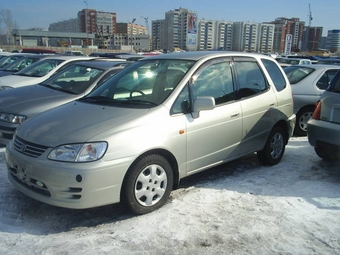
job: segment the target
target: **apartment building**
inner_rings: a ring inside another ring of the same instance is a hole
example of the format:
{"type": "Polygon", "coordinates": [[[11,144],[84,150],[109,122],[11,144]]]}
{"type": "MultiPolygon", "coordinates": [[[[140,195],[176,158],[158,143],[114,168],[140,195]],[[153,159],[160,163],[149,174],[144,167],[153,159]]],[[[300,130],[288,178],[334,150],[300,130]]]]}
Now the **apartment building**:
{"type": "Polygon", "coordinates": [[[165,23],[165,19],[160,19],[152,21],[151,30],[151,36],[152,34],[151,41],[151,49],[156,50],[158,50],[167,49],[165,41],[166,35],[165,23]]]}
{"type": "Polygon", "coordinates": [[[327,38],[326,43],[326,48],[330,50],[330,52],[335,53],[333,52],[340,51],[340,30],[338,29],[334,29],[332,30],[328,30],[327,38]]]}

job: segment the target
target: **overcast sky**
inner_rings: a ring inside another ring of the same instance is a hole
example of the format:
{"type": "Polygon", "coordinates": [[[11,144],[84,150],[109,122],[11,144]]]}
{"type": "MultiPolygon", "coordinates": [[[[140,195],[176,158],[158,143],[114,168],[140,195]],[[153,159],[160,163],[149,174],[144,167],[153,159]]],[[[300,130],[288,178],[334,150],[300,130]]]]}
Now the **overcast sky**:
{"type": "Polygon", "coordinates": [[[272,21],[279,17],[283,17],[290,18],[295,17],[309,24],[309,6],[313,19],[311,25],[323,27],[323,34],[326,35],[328,30],[336,29],[340,29],[340,22],[339,18],[340,0],[287,0],[283,1],[271,0],[246,0],[242,1],[228,0],[200,1],[202,0],[185,0],[187,1],[177,0],[166,1],[152,0],[143,1],[137,0],[102,0],[98,1],[92,0],[80,0],[15,0],[7,1],[3,0],[0,4],[0,9],[7,9],[11,11],[13,20],[16,21],[20,29],[26,29],[34,27],[48,28],[49,24],[77,17],[78,11],[87,8],[116,13],[118,22],[129,22],[136,17],[136,24],[145,25],[145,18],[147,18],[150,26],[152,20],[161,19],[165,18],[165,12],[182,7],[198,13],[198,18],[203,19],[234,21],[240,21],[263,22],[272,21]]]}

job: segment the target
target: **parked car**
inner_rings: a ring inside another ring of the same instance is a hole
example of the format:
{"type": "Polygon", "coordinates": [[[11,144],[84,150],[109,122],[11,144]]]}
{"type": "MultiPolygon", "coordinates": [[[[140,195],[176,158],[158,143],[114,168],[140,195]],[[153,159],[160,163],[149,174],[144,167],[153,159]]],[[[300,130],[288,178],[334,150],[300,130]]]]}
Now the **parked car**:
{"type": "Polygon", "coordinates": [[[66,68],[39,84],[21,87],[14,90],[8,90],[1,92],[0,103],[0,145],[6,145],[12,138],[18,125],[24,121],[40,113],[62,104],[75,100],[89,93],[106,80],[125,67],[125,62],[84,61],[75,63],[66,68]]]}
{"type": "Polygon", "coordinates": [[[84,52],[80,51],[76,51],[74,50],[72,51],[66,51],[63,53],[67,55],[80,56],[87,56],[84,52]]]}
{"type": "Polygon", "coordinates": [[[321,95],[326,89],[338,70],[340,69],[340,66],[330,65],[320,65],[317,64],[313,65],[302,65],[292,66],[284,68],[284,70],[290,82],[292,88],[294,103],[294,112],[296,115],[295,135],[301,136],[305,136],[307,131],[307,122],[312,115],[315,107],[316,102],[318,101],[321,95]]]}
{"type": "Polygon", "coordinates": [[[172,189],[177,187],[182,178],[212,167],[255,152],[262,163],[272,165],[279,163],[284,153],[286,144],[293,131],[295,120],[291,87],[287,78],[282,69],[273,58],[260,54],[229,52],[210,52],[198,51],[159,55],[142,59],[123,69],[88,95],[77,100],[57,107],[28,119],[18,126],[16,134],[6,147],[6,158],[9,180],[18,190],[35,199],[52,205],[70,208],[88,208],[121,202],[137,214],[144,214],[159,208],[166,203],[172,189]]]}
{"type": "Polygon", "coordinates": [[[0,92],[7,89],[11,89],[20,87],[24,86],[33,85],[41,82],[47,79],[54,74],[76,62],[88,60],[95,59],[94,57],[86,57],[78,56],[80,57],[72,56],[66,56],[54,55],[52,56],[48,56],[40,61],[33,64],[28,67],[21,70],[9,76],[5,76],[0,78],[0,92]]]}
{"type": "Polygon", "coordinates": [[[282,67],[285,67],[293,65],[304,65],[309,64],[311,65],[312,63],[310,59],[298,58],[279,58],[277,60],[282,67]]]}
{"type": "Polygon", "coordinates": [[[307,124],[307,128],[308,140],[311,146],[313,146],[317,155],[321,158],[325,160],[340,160],[340,71],[338,71],[336,75],[325,92],[321,96],[319,101],[317,102],[315,110],[311,118],[307,124]]]}
{"type": "Polygon", "coordinates": [[[7,65],[3,68],[0,69],[0,77],[10,75],[23,69],[40,60],[47,56],[46,55],[34,54],[30,54],[18,59],[7,65]]]}
{"type": "Polygon", "coordinates": [[[38,54],[42,54],[53,55],[58,53],[54,50],[45,49],[39,48],[23,48],[21,52],[22,53],[27,53],[38,54]]]}
{"type": "Polygon", "coordinates": [[[340,58],[328,58],[326,59],[322,59],[318,60],[318,62],[316,63],[321,64],[329,64],[340,65],[340,58]]]}

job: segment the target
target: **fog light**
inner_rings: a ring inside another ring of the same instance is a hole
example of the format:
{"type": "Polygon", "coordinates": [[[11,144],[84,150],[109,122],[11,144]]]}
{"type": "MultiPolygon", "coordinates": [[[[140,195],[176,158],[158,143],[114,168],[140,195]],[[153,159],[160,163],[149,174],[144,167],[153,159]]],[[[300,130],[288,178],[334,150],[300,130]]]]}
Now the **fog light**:
{"type": "Polygon", "coordinates": [[[42,182],[38,181],[36,181],[36,185],[42,188],[44,187],[44,184],[42,182]]]}

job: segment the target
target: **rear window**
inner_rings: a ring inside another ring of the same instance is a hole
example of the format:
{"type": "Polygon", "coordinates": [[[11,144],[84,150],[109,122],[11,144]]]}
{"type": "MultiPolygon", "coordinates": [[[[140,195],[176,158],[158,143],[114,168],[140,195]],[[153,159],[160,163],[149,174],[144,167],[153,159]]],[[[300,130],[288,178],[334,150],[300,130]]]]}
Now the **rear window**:
{"type": "Polygon", "coordinates": [[[295,84],[299,82],[304,79],[314,71],[314,68],[295,66],[290,66],[283,69],[286,74],[290,84],[295,84]]]}
{"type": "Polygon", "coordinates": [[[286,86],[286,81],[284,78],[282,73],[277,65],[272,61],[266,59],[262,59],[262,62],[266,68],[275,86],[277,91],[279,91],[283,90],[286,86]]]}

